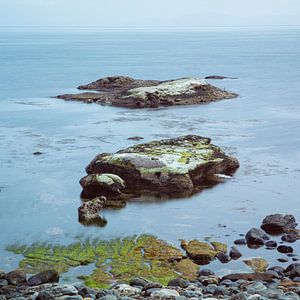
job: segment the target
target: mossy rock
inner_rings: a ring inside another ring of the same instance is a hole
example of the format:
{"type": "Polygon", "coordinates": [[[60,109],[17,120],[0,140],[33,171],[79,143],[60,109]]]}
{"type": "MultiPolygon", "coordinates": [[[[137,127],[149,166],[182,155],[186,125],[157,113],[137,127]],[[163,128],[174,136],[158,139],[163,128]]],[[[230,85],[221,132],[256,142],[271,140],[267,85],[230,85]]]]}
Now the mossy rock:
{"type": "MultiPolygon", "coordinates": [[[[189,195],[198,190],[211,184],[215,174],[225,174],[230,175],[238,168],[239,164],[235,158],[227,156],[220,148],[212,144],[209,138],[193,135],[189,135],[176,138],[150,142],[136,145],[112,154],[103,153],[99,155],[87,166],[86,170],[89,175],[83,178],[81,182],[89,182],[85,180],[88,176],[94,177],[98,174],[108,173],[117,175],[125,181],[126,185],[124,193],[157,192],[172,195],[189,195]]],[[[84,192],[89,193],[89,185],[83,185],[84,192]]]]}
{"type": "Polygon", "coordinates": [[[253,259],[244,260],[243,262],[255,272],[265,272],[267,269],[269,265],[267,261],[265,259],[261,258],[251,258],[253,259]]]}
{"type": "Polygon", "coordinates": [[[165,285],[172,279],[178,277],[180,271],[176,265],[176,261],[180,260],[184,257],[180,250],[169,244],[150,235],[140,235],[142,236],[105,241],[97,240],[74,244],[66,246],[45,244],[36,244],[29,246],[23,246],[13,245],[7,248],[7,250],[15,253],[24,255],[24,259],[20,262],[19,267],[23,270],[29,273],[35,273],[46,270],[51,269],[55,270],[61,273],[67,272],[70,268],[88,264],[95,263],[96,267],[90,276],[80,276],[87,286],[100,288],[108,286],[115,282],[128,282],[135,277],[142,277],[152,281],[160,282],[165,285]]]}

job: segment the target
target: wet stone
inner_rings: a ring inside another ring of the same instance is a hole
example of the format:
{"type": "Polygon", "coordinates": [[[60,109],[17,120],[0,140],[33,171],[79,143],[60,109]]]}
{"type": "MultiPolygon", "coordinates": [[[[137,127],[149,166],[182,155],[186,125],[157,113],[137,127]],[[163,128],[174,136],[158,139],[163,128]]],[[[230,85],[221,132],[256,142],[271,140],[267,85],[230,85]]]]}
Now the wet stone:
{"type": "Polygon", "coordinates": [[[272,240],[271,241],[267,241],[265,244],[266,248],[270,250],[276,249],[277,245],[277,242],[272,240]]]}
{"type": "Polygon", "coordinates": [[[247,241],[246,243],[246,239],[242,238],[240,239],[238,239],[234,241],[234,244],[239,245],[246,245],[247,241]]]}
{"type": "Polygon", "coordinates": [[[293,248],[289,246],[283,245],[281,245],[277,247],[277,251],[281,253],[293,253],[293,248]]]}
{"type": "Polygon", "coordinates": [[[249,248],[257,248],[263,246],[268,239],[269,241],[269,237],[260,229],[256,228],[251,228],[247,233],[245,237],[249,248]]]}
{"type": "Polygon", "coordinates": [[[285,242],[292,243],[296,242],[297,238],[295,235],[291,234],[286,234],[282,236],[281,239],[281,240],[285,242]]]}
{"type": "Polygon", "coordinates": [[[235,247],[233,246],[230,251],[229,256],[230,254],[231,259],[235,260],[239,259],[242,255],[240,251],[235,247]]]}

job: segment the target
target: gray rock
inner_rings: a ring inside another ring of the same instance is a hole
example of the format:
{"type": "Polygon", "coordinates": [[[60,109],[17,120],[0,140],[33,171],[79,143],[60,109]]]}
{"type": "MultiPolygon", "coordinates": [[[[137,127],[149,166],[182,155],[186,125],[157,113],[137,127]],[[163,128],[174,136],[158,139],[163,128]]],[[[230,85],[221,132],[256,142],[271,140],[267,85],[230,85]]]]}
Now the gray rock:
{"type": "Polygon", "coordinates": [[[50,293],[46,292],[40,292],[35,300],[55,300],[55,299],[50,293]]]}
{"type": "Polygon", "coordinates": [[[266,290],[267,288],[264,284],[258,281],[253,283],[249,285],[248,285],[246,289],[249,294],[256,294],[261,291],[266,290]]]}
{"type": "Polygon", "coordinates": [[[144,286],[143,290],[154,289],[158,289],[162,288],[162,284],[157,282],[150,282],[148,283],[144,286]]]}
{"type": "Polygon", "coordinates": [[[151,293],[151,297],[157,299],[172,299],[178,296],[180,296],[178,292],[175,290],[168,289],[164,288],[160,289],[158,289],[154,291],[151,293]]]}
{"type": "Polygon", "coordinates": [[[175,287],[177,286],[183,288],[184,288],[188,287],[189,283],[190,282],[186,280],[181,278],[175,278],[177,279],[173,279],[169,281],[168,286],[175,286],[175,287]]]}
{"type": "Polygon", "coordinates": [[[269,299],[279,299],[283,296],[284,292],[280,289],[274,288],[270,288],[260,291],[257,292],[260,294],[260,295],[265,297],[269,299]]]}
{"type": "Polygon", "coordinates": [[[67,295],[67,296],[56,297],[55,300],[83,300],[82,296],[78,295],[70,296],[67,295]]]}
{"type": "Polygon", "coordinates": [[[104,296],[98,299],[105,300],[117,300],[117,297],[114,295],[108,295],[104,296]]]}
{"type": "Polygon", "coordinates": [[[198,273],[199,276],[206,276],[215,275],[215,273],[209,269],[201,269],[198,273]]]}
{"type": "Polygon", "coordinates": [[[265,241],[269,240],[269,238],[261,229],[255,228],[253,228],[249,230],[246,235],[246,239],[248,247],[253,248],[255,248],[263,246],[265,243],[265,241]]]}
{"type": "Polygon", "coordinates": [[[146,280],[142,278],[134,278],[130,280],[130,285],[133,286],[139,286],[143,287],[146,286],[149,282],[146,280]]]}
{"type": "Polygon", "coordinates": [[[0,288],[8,285],[8,281],[5,279],[0,279],[0,288]]]}
{"type": "Polygon", "coordinates": [[[133,287],[127,284],[119,284],[113,287],[113,291],[117,291],[121,296],[134,296],[140,293],[141,291],[142,290],[136,287],[133,287]]]}

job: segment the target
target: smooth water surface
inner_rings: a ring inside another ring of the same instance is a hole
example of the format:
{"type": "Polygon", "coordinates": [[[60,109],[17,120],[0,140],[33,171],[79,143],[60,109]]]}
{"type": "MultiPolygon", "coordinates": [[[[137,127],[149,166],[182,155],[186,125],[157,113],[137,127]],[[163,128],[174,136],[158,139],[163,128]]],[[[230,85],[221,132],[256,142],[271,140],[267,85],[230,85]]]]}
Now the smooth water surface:
{"type": "MultiPolygon", "coordinates": [[[[90,237],[96,237],[106,239],[144,233],[151,233],[179,246],[179,239],[204,238],[209,237],[230,243],[253,226],[259,226],[263,217],[270,213],[292,213],[300,220],[299,194],[300,160],[300,28],[229,29],[225,30],[211,29],[188,32],[122,32],[91,30],[9,30],[3,27],[0,31],[0,168],[0,269],[10,270],[17,265],[19,257],[4,250],[6,245],[16,242],[27,243],[39,241],[66,243],[90,237]],[[144,137],[146,141],[187,134],[196,134],[211,137],[213,142],[240,160],[241,166],[233,178],[189,198],[163,201],[144,200],[130,203],[123,210],[107,210],[102,213],[108,222],[105,228],[86,227],[77,222],[77,209],[80,204],[80,188],[78,181],[85,173],[84,168],[97,153],[114,151],[136,143],[126,138],[137,135],[144,137]],[[239,78],[234,80],[212,81],[215,85],[240,94],[240,98],[203,105],[154,109],[134,110],[64,101],[50,98],[55,95],[75,91],[76,86],[109,75],[125,75],[145,79],[168,79],[189,76],[225,75],[239,78]],[[37,151],[43,152],[38,156],[32,155],[37,151]]],[[[281,255],[263,249],[250,251],[244,248],[245,256],[266,256],[272,261],[281,255]]],[[[239,261],[225,265],[214,263],[213,267],[224,273],[228,269],[245,268],[239,261]]]]}

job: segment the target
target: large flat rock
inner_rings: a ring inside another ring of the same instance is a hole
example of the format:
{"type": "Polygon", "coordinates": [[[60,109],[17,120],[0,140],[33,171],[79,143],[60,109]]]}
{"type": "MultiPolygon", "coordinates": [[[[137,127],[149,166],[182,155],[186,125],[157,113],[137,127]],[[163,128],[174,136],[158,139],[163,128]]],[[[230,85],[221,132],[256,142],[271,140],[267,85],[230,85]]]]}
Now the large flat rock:
{"type": "Polygon", "coordinates": [[[115,76],[113,77],[107,77],[88,84],[79,86],[78,89],[89,91],[77,94],[66,94],[57,96],[58,99],[81,101],[87,103],[93,103],[104,104],[123,107],[138,108],[154,107],[178,105],[183,105],[205,103],[223,99],[237,98],[237,94],[228,92],[209,84],[205,80],[198,78],[190,77],[164,81],[150,80],[140,80],[122,76],[115,76]]]}
{"type": "MultiPolygon", "coordinates": [[[[97,155],[91,163],[87,166],[86,171],[89,174],[113,174],[117,175],[124,180],[125,186],[123,192],[128,193],[132,193],[140,191],[160,192],[168,194],[190,194],[207,185],[207,183],[215,178],[215,174],[222,174],[231,175],[239,166],[237,159],[226,155],[220,148],[212,144],[209,138],[193,135],[189,135],[172,139],[168,139],[141,144],[136,145],[112,154],[104,153],[97,155]]],[[[90,188],[87,185],[82,185],[87,195],[90,188]]]]}

